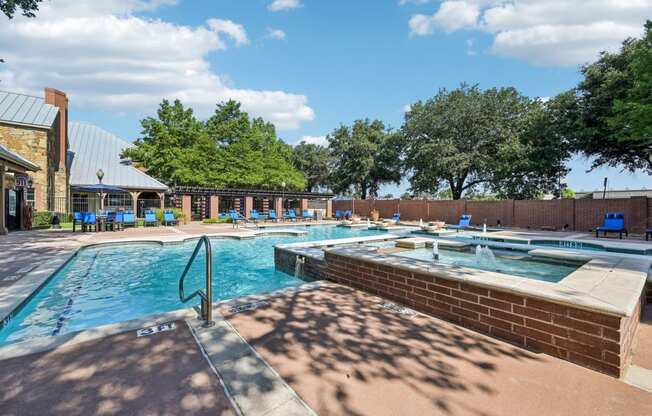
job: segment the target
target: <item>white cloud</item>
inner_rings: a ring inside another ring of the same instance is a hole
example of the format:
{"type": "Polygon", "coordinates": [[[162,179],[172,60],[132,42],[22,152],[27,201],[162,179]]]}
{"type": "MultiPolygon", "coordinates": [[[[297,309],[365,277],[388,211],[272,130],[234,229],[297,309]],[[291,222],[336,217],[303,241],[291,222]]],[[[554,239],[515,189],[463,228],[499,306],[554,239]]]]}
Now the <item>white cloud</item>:
{"type": "Polygon", "coordinates": [[[412,16],[409,22],[409,26],[411,30],[411,35],[422,36],[432,34],[437,28],[441,28],[448,32],[450,32],[468,27],[474,27],[480,14],[480,10],[478,5],[472,2],[462,1],[444,1],[437,12],[430,16],[419,14],[412,16]]]}
{"type": "Polygon", "coordinates": [[[170,0],[143,1],[139,0],[109,0],[97,1],[59,0],[55,2],[43,2],[37,19],[29,19],[18,16],[0,26],[0,49],[7,62],[0,73],[3,88],[40,95],[44,86],[55,87],[67,92],[73,108],[89,111],[105,111],[142,116],[152,114],[163,98],[178,98],[195,109],[199,117],[207,117],[213,112],[216,102],[231,99],[239,100],[246,111],[271,121],[281,130],[298,128],[302,122],[314,119],[314,112],[307,104],[307,97],[282,91],[269,91],[237,88],[211,69],[206,56],[227,48],[223,34],[234,40],[237,45],[248,41],[243,27],[227,20],[212,19],[203,26],[183,26],[157,19],[146,19],[132,14],[141,10],[150,10],[163,4],[173,4],[170,0]]]}
{"type": "Polygon", "coordinates": [[[268,28],[267,31],[267,36],[273,39],[282,40],[286,39],[286,33],[280,29],[276,29],[268,28]]]}
{"type": "Polygon", "coordinates": [[[300,0],[275,0],[270,4],[268,6],[268,10],[275,12],[284,10],[288,10],[295,9],[301,7],[301,3],[300,0]]]}
{"type": "Polygon", "coordinates": [[[231,37],[235,41],[238,46],[249,43],[249,41],[245,30],[243,26],[239,24],[237,24],[230,20],[216,19],[209,19],[207,22],[208,27],[217,33],[223,33],[231,37]]]}
{"type": "Polygon", "coordinates": [[[298,143],[302,142],[302,141],[309,144],[314,144],[323,146],[327,147],[328,145],[328,141],[326,137],[327,136],[302,136],[298,141],[298,143]]]}
{"type": "Polygon", "coordinates": [[[433,15],[415,15],[410,19],[409,26],[412,35],[429,35],[439,29],[448,32],[464,29],[480,30],[493,36],[493,43],[490,49],[493,53],[517,58],[539,65],[576,65],[595,60],[601,50],[615,51],[626,37],[641,36],[645,19],[652,15],[652,0],[472,0],[460,1],[444,0],[433,15]]]}

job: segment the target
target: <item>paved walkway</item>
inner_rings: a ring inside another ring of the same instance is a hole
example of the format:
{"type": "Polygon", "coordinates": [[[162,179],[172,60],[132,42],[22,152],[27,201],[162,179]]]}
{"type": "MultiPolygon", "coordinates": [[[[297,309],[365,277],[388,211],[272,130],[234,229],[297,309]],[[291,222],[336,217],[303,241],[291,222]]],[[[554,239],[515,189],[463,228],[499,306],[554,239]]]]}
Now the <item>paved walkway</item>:
{"type": "Polygon", "coordinates": [[[125,415],[236,415],[231,403],[218,379],[199,349],[184,321],[177,321],[175,330],[138,338],[134,331],[69,346],[65,346],[49,351],[2,361],[0,365],[0,415],[125,415]]]}
{"type": "Polygon", "coordinates": [[[382,308],[383,301],[365,293],[334,284],[326,284],[316,290],[300,292],[273,299],[268,306],[237,314],[221,311],[240,333],[274,368],[318,414],[323,415],[497,415],[652,415],[652,394],[628,385],[618,380],[549,356],[533,353],[428,316],[403,316],[382,308]]]}

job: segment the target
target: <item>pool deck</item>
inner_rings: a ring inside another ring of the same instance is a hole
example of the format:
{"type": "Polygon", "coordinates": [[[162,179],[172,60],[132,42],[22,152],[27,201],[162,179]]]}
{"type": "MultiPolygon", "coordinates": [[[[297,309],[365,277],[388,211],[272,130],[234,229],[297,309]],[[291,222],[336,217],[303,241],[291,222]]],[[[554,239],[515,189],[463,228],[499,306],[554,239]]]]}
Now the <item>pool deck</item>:
{"type": "MultiPolygon", "coordinates": [[[[228,303],[218,304],[215,328],[199,329],[194,318],[177,319],[177,329],[137,339],[133,329],[85,338],[81,334],[40,351],[0,358],[0,414],[246,414],[312,414],[302,403],[321,415],[387,415],[406,414],[435,415],[578,415],[652,414],[652,307],[648,307],[637,333],[629,372],[619,380],[547,355],[535,353],[424,314],[403,315],[383,307],[385,300],[338,284],[325,283],[257,298],[268,302],[255,309],[235,314],[228,303]],[[222,382],[235,397],[236,408],[226,395],[222,382]],[[193,326],[194,336],[184,322],[193,326]]],[[[251,238],[253,230],[234,230],[230,224],[205,225],[194,223],[177,227],[141,228],[112,233],[74,233],[63,231],[32,231],[0,236],[0,306],[13,285],[22,285],[42,267],[51,268],[84,245],[117,241],[177,241],[205,234],[251,238]]],[[[589,234],[549,232],[527,232],[535,238],[547,237],[592,240],[589,234]]],[[[282,228],[296,224],[266,224],[282,228]]],[[[645,242],[624,240],[631,245],[645,242]]]]}
{"type": "MultiPolygon", "coordinates": [[[[553,357],[534,353],[423,314],[404,314],[385,308],[383,299],[338,284],[322,282],[294,291],[286,290],[270,296],[250,297],[266,301],[253,310],[234,312],[235,302],[217,304],[216,326],[202,329],[194,318],[186,317],[196,334],[196,339],[180,319],[175,330],[138,338],[133,330],[81,342],[72,340],[46,351],[0,360],[0,414],[178,414],[311,415],[387,415],[408,414],[431,415],[581,415],[652,414],[652,393],[553,357]],[[222,384],[226,386],[236,405],[235,411],[222,384]],[[297,401],[310,407],[286,408],[297,401]],[[217,372],[213,372],[205,357],[209,357],[217,372]]],[[[637,359],[646,360],[644,348],[637,359]]]]}

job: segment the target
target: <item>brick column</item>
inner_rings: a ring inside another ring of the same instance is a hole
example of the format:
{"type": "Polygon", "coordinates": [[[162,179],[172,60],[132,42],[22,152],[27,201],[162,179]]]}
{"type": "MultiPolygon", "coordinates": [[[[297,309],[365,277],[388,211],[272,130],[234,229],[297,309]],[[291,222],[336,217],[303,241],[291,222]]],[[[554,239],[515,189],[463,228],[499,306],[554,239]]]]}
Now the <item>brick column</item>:
{"type": "Polygon", "coordinates": [[[279,197],[280,198],[275,198],[274,203],[274,208],[276,212],[278,218],[281,218],[283,214],[283,199],[279,197]]]}
{"type": "Polygon", "coordinates": [[[264,198],[263,201],[263,205],[262,203],[263,209],[263,214],[267,215],[269,210],[269,200],[268,198],[264,198]]]}
{"type": "Polygon", "coordinates": [[[158,193],[158,194],[160,201],[160,208],[162,211],[165,207],[165,193],[158,193]]]}
{"type": "Polygon", "coordinates": [[[184,215],[187,222],[191,221],[192,219],[191,199],[191,195],[183,195],[182,198],[182,211],[184,215]]]}
{"type": "Polygon", "coordinates": [[[641,234],[644,233],[647,226],[647,197],[643,196],[630,197],[629,204],[629,216],[626,215],[626,226],[629,232],[637,233],[641,234]]]}
{"type": "Polygon", "coordinates": [[[333,203],[331,199],[327,200],[326,208],[326,212],[325,217],[328,218],[332,218],[333,210],[333,203]]]}
{"type": "Polygon", "coordinates": [[[251,211],[253,208],[253,197],[247,196],[246,198],[245,196],[245,201],[244,216],[247,218],[251,217],[250,216],[251,211]]]}
{"type": "Polygon", "coordinates": [[[217,219],[219,215],[219,197],[214,195],[210,196],[209,204],[210,210],[209,214],[209,218],[212,218],[217,219]]]}
{"type": "Polygon", "coordinates": [[[5,164],[3,161],[0,165],[0,235],[4,235],[8,233],[6,226],[5,209],[5,164]]]}
{"type": "Polygon", "coordinates": [[[306,198],[300,200],[301,204],[301,211],[309,209],[308,208],[308,199],[304,199],[306,198]]]}

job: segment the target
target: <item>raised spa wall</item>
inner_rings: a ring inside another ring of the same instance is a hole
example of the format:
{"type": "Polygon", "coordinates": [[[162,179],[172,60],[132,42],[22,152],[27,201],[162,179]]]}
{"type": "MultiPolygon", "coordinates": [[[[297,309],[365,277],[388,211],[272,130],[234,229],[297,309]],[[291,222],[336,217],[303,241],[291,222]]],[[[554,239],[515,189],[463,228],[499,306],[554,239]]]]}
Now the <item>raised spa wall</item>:
{"type": "MultiPolygon", "coordinates": [[[[621,316],[578,308],[545,300],[444,278],[427,272],[415,271],[367,260],[364,256],[354,257],[343,250],[325,249],[323,256],[302,256],[305,260],[302,275],[310,279],[325,279],[365,291],[387,299],[395,301],[419,311],[504,340],[533,351],[547,354],[619,378],[629,362],[632,341],[640,320],[641,310],[647,294],[642,292],[640,301],[629,316],[621,316]]],[[[276,268],[289,274],[294,274],[297,251],[276,247],[275,252],[276,268]]],[[[648,285],[647,298],[652,297],[652,285],[648,285]]]]}

